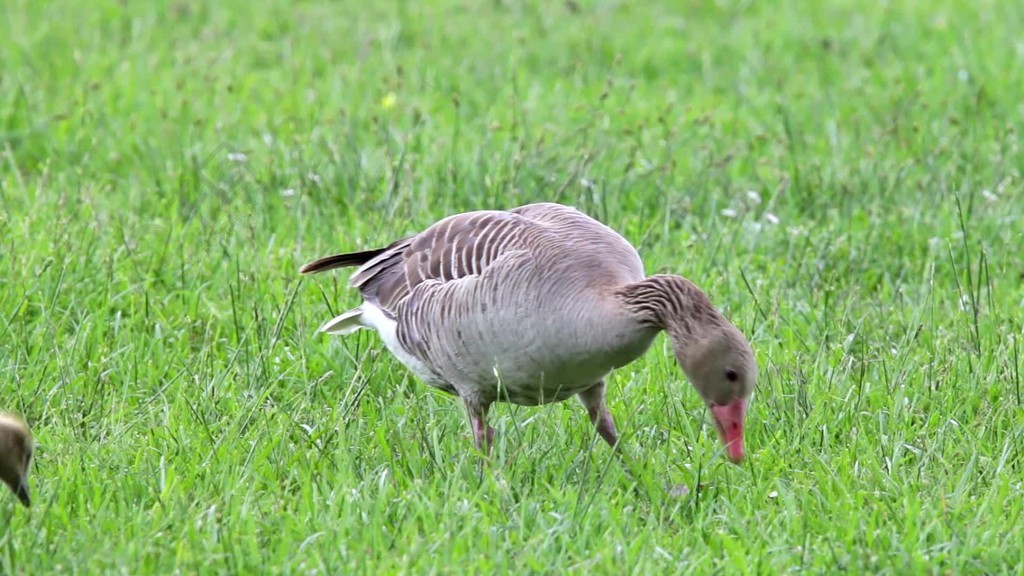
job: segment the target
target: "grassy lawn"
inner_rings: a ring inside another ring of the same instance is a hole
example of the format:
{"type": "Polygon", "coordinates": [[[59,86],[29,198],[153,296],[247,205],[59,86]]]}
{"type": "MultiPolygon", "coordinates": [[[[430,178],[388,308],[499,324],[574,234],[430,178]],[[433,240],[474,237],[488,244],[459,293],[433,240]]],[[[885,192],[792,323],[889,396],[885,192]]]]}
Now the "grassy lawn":
{"type": "Polygon", "coordinates": [[[24,510],[9,493],[0,498],[0,574],[388,573],[771,574],[802,572],[1008,574],[1024,571],[1024,155],[1024,3],[990,1],[769,1],[431,0],[421,2],[5,0],[0,16],[0,408],[24,414],[40,443],[31,479],[36,505],[24,510]],[[574,401],[534,409],[498,405],[490,418],[498,433],[493,463],[481,479],[461,404],[413,379],[369,331],[338,340],[314,333],[321,321],[359,301],[343,272],[300,279],[298,266],[330,252],[379,246],[458,210],[510,207],[542,199],[573,204],[619,230],[638,247],[650,272],[673,271],[695,280],[752,340],[762,370],[748,423],[747,462],[727,464],[705,410],[660,337],[646,356],[609,379],[609,406],[641,473],[628,477],[574,401]],[[674,498],[665,489],[682,482],[691,492],[674,498]]]}

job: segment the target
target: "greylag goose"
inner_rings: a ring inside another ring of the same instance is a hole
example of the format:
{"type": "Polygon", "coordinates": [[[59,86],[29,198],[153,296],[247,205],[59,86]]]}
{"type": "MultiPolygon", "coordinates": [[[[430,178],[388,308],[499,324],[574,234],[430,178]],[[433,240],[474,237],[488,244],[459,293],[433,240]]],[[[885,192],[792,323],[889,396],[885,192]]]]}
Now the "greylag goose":
{"type": "Polygon", "coordinates": [[[18,417],[10,414],[0,414],[0,477],[12,490],[24,506],[28,507],[31,503],[28,481],[28,472],[34,448],[31,433],[25,422],[18,417]]]}
{"type": "Polygon", "coordinates": [[[748,341],[695,284],[681,276],[662,274],[646,277],[638,251],[617,232],[573,208],[553,203],[536,203],[504,211],[475,211],[448,216],[422,231],[383,248],[329,256],[304,265],[299,272],[306,274],[359,265],[348,283],[362,294],[362,304],[324,323],[318,331],[344,335],[364,327],[377,331],[390,353],[425,383],[462,398],[477,448],[488,454],[495,430],[485,422],[489,408],[496,400],[534,406],[578,396],[600,436],[615,449],[618,439],[615,424],[605,404],[605,376],[643,355],[659,331],[666,330],[679,366],[708,407],[729,459],[738,464],[744,457],[743,430],[748,401],[757,379],[757,364],[748,341]]]}

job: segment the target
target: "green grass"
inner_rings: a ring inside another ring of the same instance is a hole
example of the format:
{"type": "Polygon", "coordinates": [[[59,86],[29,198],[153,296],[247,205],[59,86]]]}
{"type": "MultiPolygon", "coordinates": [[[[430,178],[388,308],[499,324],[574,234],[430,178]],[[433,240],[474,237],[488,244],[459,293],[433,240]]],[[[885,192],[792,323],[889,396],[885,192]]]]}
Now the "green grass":
{"type": "Polygon", "coordinates": [[[0,499],[0,573],[523,573],[1019,573],[1024,567],[1024,392],[1021,383],[1024,313],[1024,200],[1021,151],[1024,5],[1015,2],[611,1],[252,2],[9,0],[0,9],[0,295],[0,408],[24,414],[40,442],[32,479],[36,506],[23,510],[12,496],[0,499]],[[638,246],[650,272],[670,270],[693,278],[751,338],[762,367],[747,432],[750,457],[741,468],[726,464],[707,416],[660,338],[645,357],[611,376],[610,407],[641,472],[631,481],[599,439],[575,401],[538,408],[497,407],[491,419],[499,433],[493,464],[481,480],[461,405],[413,379],[369,332],[342,341],[314,334],[321,321],[358,301],[341,273],[300,279],[299,265],[333,251],[377,246],[457,210],[509,207],[536,200],[569,202],[610,224],[638,246]],[[687,497],[669,498],[665,486],[690,485],[687,497]]]}

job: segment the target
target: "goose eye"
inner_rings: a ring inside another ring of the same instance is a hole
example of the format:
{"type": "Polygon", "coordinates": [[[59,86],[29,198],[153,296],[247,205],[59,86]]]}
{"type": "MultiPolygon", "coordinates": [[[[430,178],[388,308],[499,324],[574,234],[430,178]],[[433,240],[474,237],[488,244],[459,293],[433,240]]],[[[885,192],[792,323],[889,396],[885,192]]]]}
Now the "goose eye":
{"type": "Polygon", "coordinates": [[[727,369],[725,373],[726,379],[731,382],[734,382],[738,380],[738,373],[733,369],[727,369]]]}

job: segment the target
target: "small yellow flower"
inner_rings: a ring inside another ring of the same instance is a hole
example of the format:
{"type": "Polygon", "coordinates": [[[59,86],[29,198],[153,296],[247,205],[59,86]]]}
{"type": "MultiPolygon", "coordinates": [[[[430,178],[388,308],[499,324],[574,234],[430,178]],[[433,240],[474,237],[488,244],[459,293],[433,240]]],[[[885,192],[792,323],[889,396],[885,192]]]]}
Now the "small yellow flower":
{"type": "Polygon", "coordinates": [[[382,108],[386,111],[391,110],[395,106],[397,99],[396,95],[392,92],[388,92],[381,100],[380,104],[382,108]]]}

